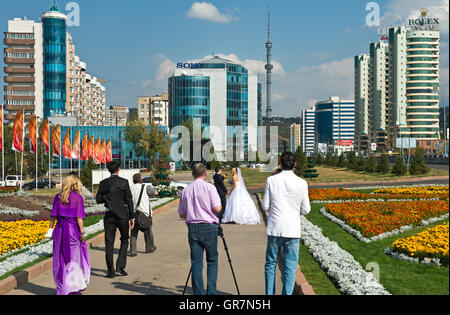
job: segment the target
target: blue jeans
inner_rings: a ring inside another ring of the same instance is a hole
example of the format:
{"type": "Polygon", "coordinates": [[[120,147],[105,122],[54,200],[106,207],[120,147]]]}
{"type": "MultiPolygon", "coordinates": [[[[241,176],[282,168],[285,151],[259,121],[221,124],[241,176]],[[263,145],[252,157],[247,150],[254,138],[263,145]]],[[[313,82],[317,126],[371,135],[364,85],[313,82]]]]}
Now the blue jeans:
{"type": "Polygon", "coordinates": [[[207,295],[216,295],[216,287],[218,272],[218,252],[217,248],[218,240],[218,226],[215,224],[188,224],[188,236],[191,252],[192,276],[192,286],[194,295],[205,295],[205,292],[203,278],[203,252],[206,251],[207,271],[207,295]]]}
{"type": "Polygon", "coordinates": [[[283,251],[284,263],[285,264],[283,279],[284,279],[283,284],[282,295],[292,295],[294,289],[299,256],[300,239],[268,236],[267,250],[266,254],[265,275],[266,295],[275,295],[276,291],[276,283],[275,279],[277,260],[282,248],[283,251]]]}

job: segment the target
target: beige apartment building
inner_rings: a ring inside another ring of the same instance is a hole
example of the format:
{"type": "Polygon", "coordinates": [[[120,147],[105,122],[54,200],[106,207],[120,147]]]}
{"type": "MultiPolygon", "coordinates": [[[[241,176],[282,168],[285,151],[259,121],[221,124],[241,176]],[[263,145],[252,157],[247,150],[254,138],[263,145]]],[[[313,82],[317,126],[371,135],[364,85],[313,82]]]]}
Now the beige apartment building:
{"type": "Polygon", "coordinates": [[[107,109],[106,118],[106,125],[109,126],[126,126],[128,120],[129,108],[128,108],[124,106],[111,106],[109,107],[111,108],[107,109]]]}
{"type": "Polygon", "coordinates": [[[164,94],[151,97],[138,97],[138,118],[145,126],[149,126],[152,123],[159,126],[164,126],[168,127],[168,117],[169,113],[168,108],[168,93],[162,93],[164,94]]]}
{"type": "Polygon", "coordinates": [[[106,116],[107,112],[106,105],[106,90],[98,78],[87,73],[86,70],[86,63],[82,62],[75,52],[75,45],[70,34],[67,34],[66,55],[67,70],[66,74],[67,78],[66,109],[68,116],[77,116],[78,125],[83,126],[105,125],[107,120],[106,116]]]}

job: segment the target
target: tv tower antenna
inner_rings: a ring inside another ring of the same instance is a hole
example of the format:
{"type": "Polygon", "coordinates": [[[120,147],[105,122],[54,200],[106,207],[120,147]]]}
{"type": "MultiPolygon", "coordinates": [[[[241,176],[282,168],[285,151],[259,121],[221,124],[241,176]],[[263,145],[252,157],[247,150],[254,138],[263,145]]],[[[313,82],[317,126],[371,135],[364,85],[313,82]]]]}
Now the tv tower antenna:
{"type": "Polygon", "coordinates": [[[265,66],[266,71],[267,75],[267,106],[266,117],[270,119],[272,116],[271,92],[272,84],[272,74],[273,66],[271,63],[271,55],[272,43],[270,39],[271,32],[270,31],[270,7],[268,7],[268,41],[266,42],[267,58],[267,63],[265,66]]]}

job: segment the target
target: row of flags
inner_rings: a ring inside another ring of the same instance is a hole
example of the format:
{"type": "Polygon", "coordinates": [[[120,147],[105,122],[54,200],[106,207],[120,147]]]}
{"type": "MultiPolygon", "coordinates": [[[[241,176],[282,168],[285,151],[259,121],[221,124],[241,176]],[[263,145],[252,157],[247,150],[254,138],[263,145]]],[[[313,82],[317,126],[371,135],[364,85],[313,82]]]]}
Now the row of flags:
{"type": "MultiPolygon", "coordinates": [[[[77,159],[82,161],[86,161],[92,158],[96,164],[105,164],[112,161],[112,145],[111,140],[107,141],[99,138],[95,139],[93,136],[88,139],[88,135],[86,132],[81,140],[81,132],[77,131],[73,142],[70,141],[71,131],[69,127],[62,143],[62,157],[69,159],[77,159]]],[[[13,128],[13,140],[12,149],[20,153],[24,152],[24,134],[25,130],[24,119],[24,111],[19,111],[14,119],[13,128]]],[[[27,126],[30,144],[30,152],[36,155],[37,149],[37,117],[33,115],[27,126]]],[[[61,127],[58,123],[53,129],[51,136],[52,151],[54,157],[61,157],[61,127]]],[[[50,124],[46,119],[41,129],[41,141],[43,142],[46,154],[49,154],[50,148],[50,124]]],[[[3,106],[0,106],[0,150],[3,150],[3,106]]]]}

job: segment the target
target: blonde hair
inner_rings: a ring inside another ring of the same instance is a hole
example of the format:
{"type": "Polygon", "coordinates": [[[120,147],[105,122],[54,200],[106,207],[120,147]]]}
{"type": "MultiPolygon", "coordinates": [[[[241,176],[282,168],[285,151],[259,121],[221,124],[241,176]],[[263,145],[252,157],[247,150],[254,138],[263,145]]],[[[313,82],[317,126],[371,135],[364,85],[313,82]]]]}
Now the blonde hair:
{"type": "Polygon", "coordinates": [[[68,176],[67,176],[63,183],[62,189],[60,195],[60,199],[62,204],[68,204],[69,200],[70,192],[73,191],[77,192],[77,193],[81,194],[82,190],[82,186],[83,186],[78,176],[74,175],[70,175],[68,176]]]}

